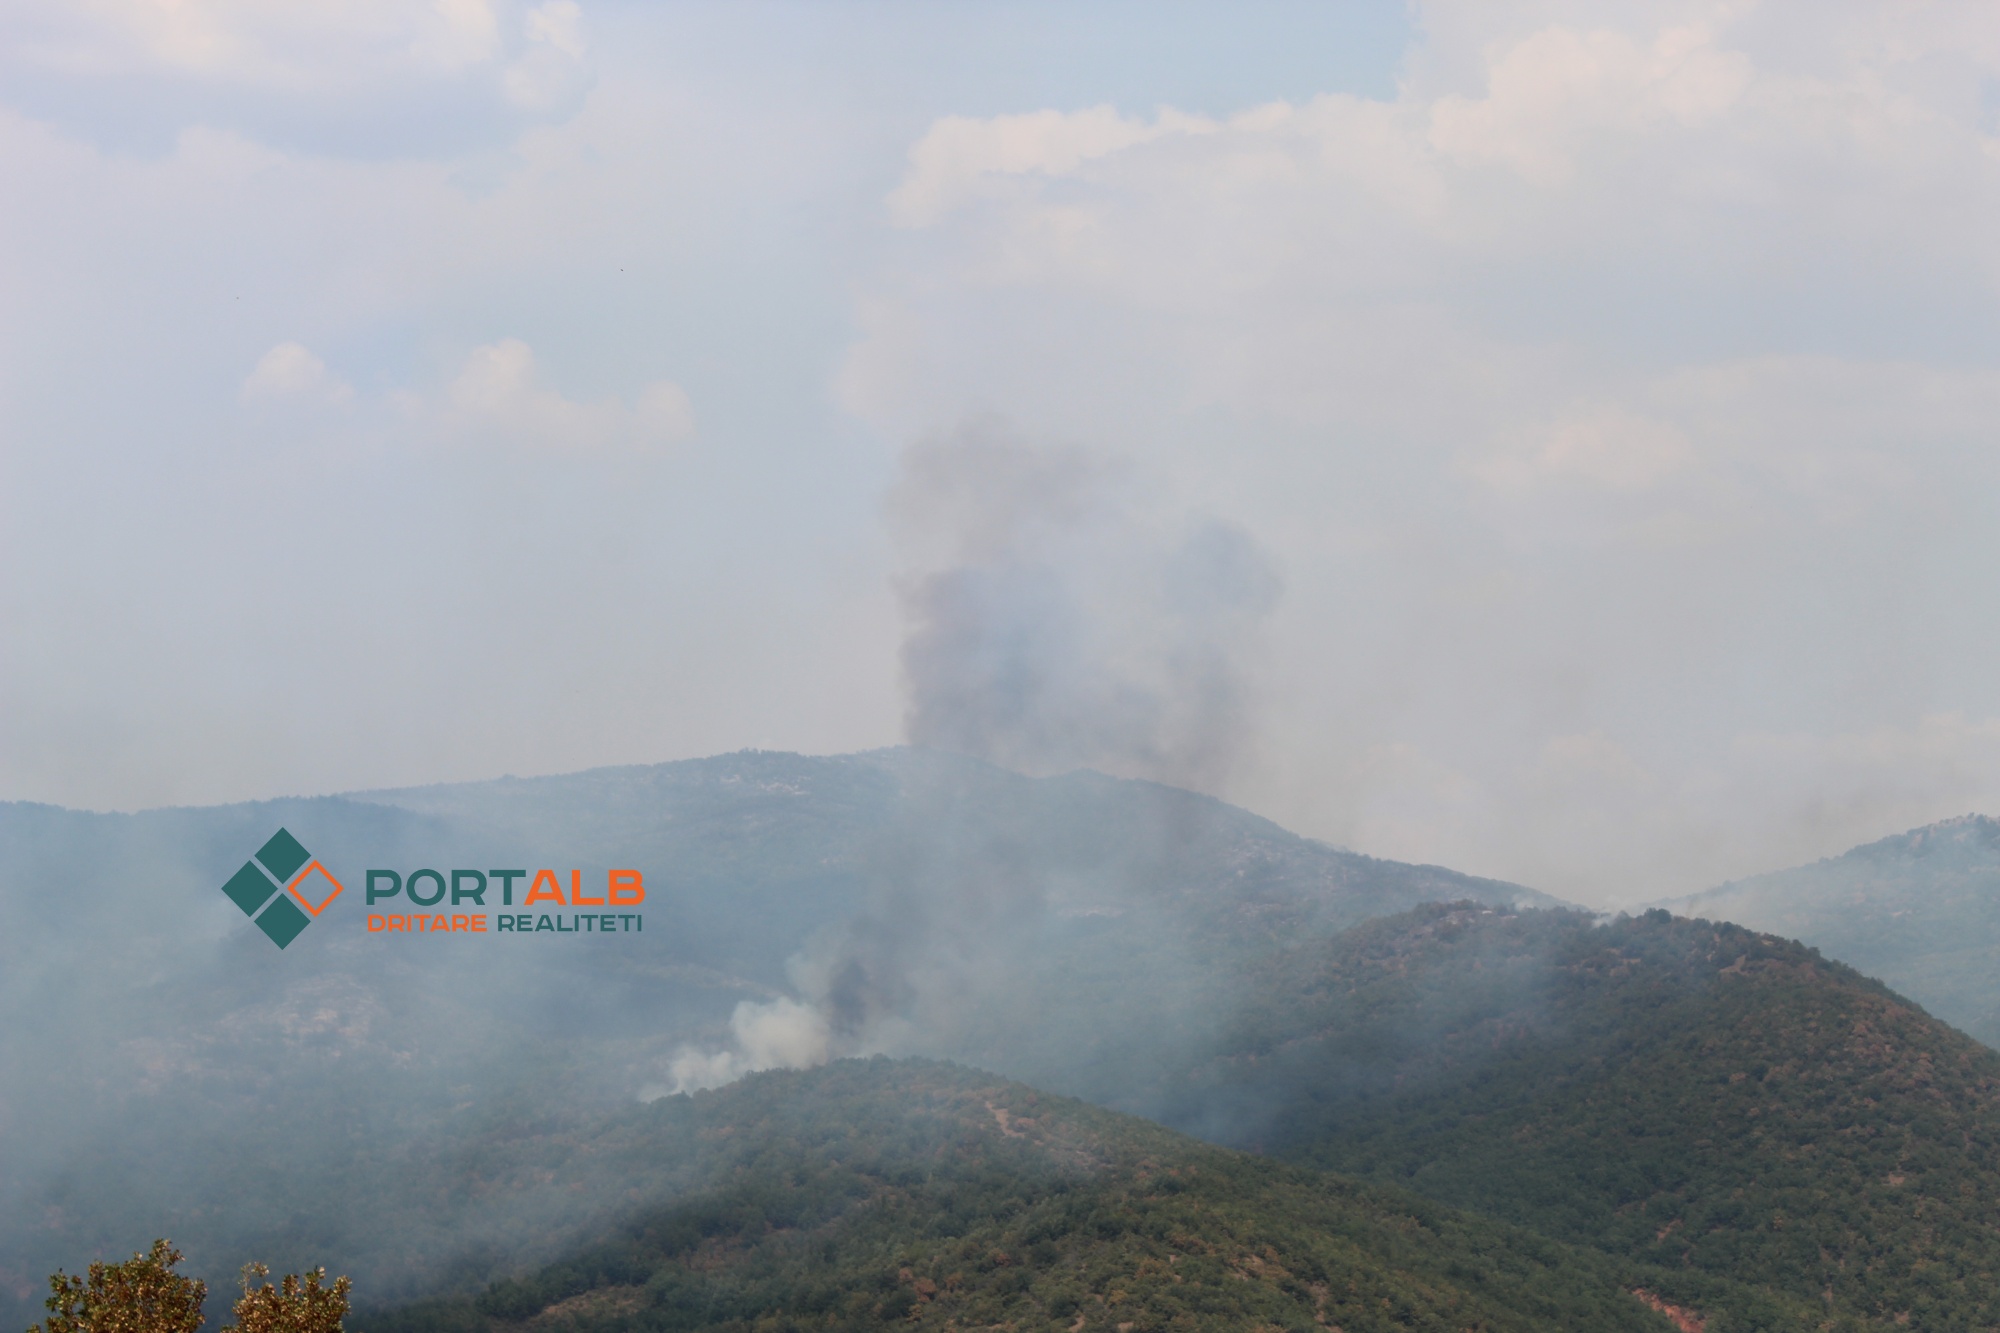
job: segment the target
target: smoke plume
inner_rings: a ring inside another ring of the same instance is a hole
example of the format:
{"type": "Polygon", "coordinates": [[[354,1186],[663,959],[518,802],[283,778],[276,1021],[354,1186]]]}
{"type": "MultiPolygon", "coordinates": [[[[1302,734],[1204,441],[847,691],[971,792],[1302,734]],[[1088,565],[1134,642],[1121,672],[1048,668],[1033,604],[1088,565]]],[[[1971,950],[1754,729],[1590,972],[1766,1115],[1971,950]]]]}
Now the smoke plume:
{"type": "MultiPolygon", "coordinates": [[[[1279,596],[1279,581],[1258,543],[1238,526],[1177,511],[1132,464],[1082,447],[1032,445],[987,422],[908,449],[887,510],[904,558],[906,729],[913,745],[965,754],[1037,777],[1087,768],[1216,793],[1251,752],[1255,671],[1264,623],[1279,596]]],[[[910,812],[863,856],[870,888],[866,908],[806,946],[788,964],[796,1001],[740,1005],[725,1049],[684,1048],[670,1065],[667,1092],[714,1086],[756,1069],[856,1054],[971,1054],[992,1048],[995,1015],[1022,1010],[1024,978],[1047,963],[1051,921],[1064,912],[1033,849],[994,834],[987,794],[941,781],[911,798],[910,812]]],[[[1096,901],[1106,892],[1066,881],[1062,894],[1096,901]]]]}
{"type": "Polygon", "coordinates": [[[828,1059],[829,1032],[827,1020],[817,1007],[782,997],[768,1002],[744,1001],[737,1004],[730,1021],[732,1045],[725,1049],[706,1052],[693,1045],[682,1047],[669,1064],[667,1083],[650,1085],[641,1090],[640,1100],[722,1086],[755,1071],[774,1068],[808,1068],[824,1063],[828,1059]]]}
{"type": "Polygon", "coordinates": [[[1280,582],[1255,538],[1233,524],[1167,513],[1131,466],[1084,448],[1027,444],[986,423],[909,449],[888,508],[910,570],[900,588],[906,623],[902,652],[908,740],[917,745],[958,751],[1036,776],[1084,767],[1216,792],[1246,755],[1252,738],[1252,673],[1264,622],[1278,598],[1280,582]]]}

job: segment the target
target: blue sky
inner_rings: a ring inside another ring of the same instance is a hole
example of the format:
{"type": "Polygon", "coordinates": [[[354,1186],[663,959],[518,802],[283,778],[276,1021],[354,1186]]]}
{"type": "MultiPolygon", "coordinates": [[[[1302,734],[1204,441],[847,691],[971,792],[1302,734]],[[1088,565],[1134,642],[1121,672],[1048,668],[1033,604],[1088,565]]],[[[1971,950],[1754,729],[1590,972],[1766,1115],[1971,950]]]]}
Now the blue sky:
{"type": "Polygon", "coordinates": [[[930,686],[1032,677],[1040,692],[979,715],[989,752],[1034,769],[1079,761],[1206,786],[1315,836],[1615,903],[1696,888],[2000,801],[1994,358],[2000,37],[1956,5],[676,5],[108,0],[9,6],[0,47],[0,797],[119,809],[653,761],[752,746],[829,752],[898,742],[935,715],[930,686]],[[980,577],[952,675],[909,674],[953,570],[980,577]],[[1225,613],[1177,601],[1189,551],[1223,551],[1260,591],[1225,613]],[[1050,749],[1043,738],[1117,710],[1147,734],[1050,749]]]}

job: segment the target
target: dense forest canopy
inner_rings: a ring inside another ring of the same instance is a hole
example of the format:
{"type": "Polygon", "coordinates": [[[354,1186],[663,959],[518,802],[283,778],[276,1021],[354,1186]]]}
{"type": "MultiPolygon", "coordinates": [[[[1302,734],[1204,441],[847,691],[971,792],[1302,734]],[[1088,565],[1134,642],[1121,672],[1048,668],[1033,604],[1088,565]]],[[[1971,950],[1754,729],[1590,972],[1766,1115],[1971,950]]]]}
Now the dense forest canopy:
{"type": "Polygon", "coordinates": [[[1149,1330],[1227,1328],[1387,1330],[1662,1330],[1670,1326],[1635,1291],[1712,1310],[1715,1329],[1814,1327],[1820,1310],[1709,1277],[1630,1265],[1426,1201],[1403,1190],[1352,1182],[1201,1144],[1145,1122],[954,1066],[876,1060],[799,1073],[758,1074],[729,1089],[661,1102],[653,1111],[663,1132],[686,1137],[704,1163],[701,1187],[669,1207],[641,1210],[560,1261],[468,1296],[363,1319],[365,1333],[497,1333],[531,1319],[536,1327],[634,1333],[702,1328],[1004,1327],[1149,1330]]]}

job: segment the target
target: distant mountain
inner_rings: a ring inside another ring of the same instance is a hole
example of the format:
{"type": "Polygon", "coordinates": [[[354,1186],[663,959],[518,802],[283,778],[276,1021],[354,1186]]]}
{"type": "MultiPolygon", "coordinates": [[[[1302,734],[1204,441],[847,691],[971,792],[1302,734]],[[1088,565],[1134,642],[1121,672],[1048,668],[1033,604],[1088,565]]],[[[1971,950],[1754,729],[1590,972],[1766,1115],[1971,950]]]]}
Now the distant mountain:
{"type": "Polygon", "coordinates": [[[2000,1046],[2000,821],[1974,814],[1915,829],[1809,865],[1736,881],[1696,895],[1659,904],[1677,913],[1730,921],[1801,940],[1888,983],[1933,1013],[1990,1045],[2000,1046]]]}
{"type": "MultiPolygon", "coordinates": [[[[1706,1276],[1619,1263],[1396,1191],[1311,1173],[1204,1145],[1149,1124],[958,1067],[877,1059],[797,1073],[755,1075],[731,1088],[629,1110],[589,1133],[596,1151],[642,1172],[663,1162],[685,1164],[680,1195],[632,1214],[555,1262],[462,1297],[356,1318],[359,1333],[500,1333],[525,1327],[555,1333],[672,1333],[677,1330],[924,1328],[1149,1329],[1536,1330],[1666,1333],[1675,1326],[1657,1310],[1693,1300],[1721,1317],[1715,1328],[1803,1329],[1832,1323],[1808,1302],[1784,1302],[1706,1276]]],[[[555,1166],[560,1179],[605,1169],[576,1160],[555,1166]]]]}
{"type": "Polygon", "coordinates": [[[529,1191],[497,1217],[471,1192],[404,1209],[434,1219],[422,1245],[390,1241],[370,1200],[400,1198],[403,1154],[421,1142],[447,1153],[479,1115],[522,1125],[567,1123],[671,1086],[677,1054],[731,1048],[736,1008],[792,997],[825,1020],[834,1053],[878,1050],[956,1058],[1096,1100],[1140,1107],[1164,1068],[1227,1027],[1270,949],[1429,900],[1548,901],[1517,886],[1369,858],[1297,837],[1249,813],[1192,793],[1085,773],[1036,781],[951,755],[896,750],[826,758],[760,753],[573,775],[122,815],[0,803],[0,1319],[33,1320],[46,1273],[174,1235],[198,1269],[223,1282],[245,1260],[340,1263],[378,1300],[479,1282],[521,1260],[524,1235],[562,1237],[606,1205],[593,1196],[529,1191]],[[508,866],[643,867],[648,888],[643,935],[432,938],[367,934],[361,870],[508,866]],[[220,884],[281,825],[345,878],[346,895],[281,953],[220,893],[220,884]]]}
{"type": "Polygon", "coordinates": [[[708,963],[784,980],[779,966],[808,931],[883,902],[982,900],[1006,911],[1035,908],[1065,919],[1116,919],[1140,910],[1174,912],[1191,929],[1249,944],[1330,931],[1422,902],[1458,899],[1547,907],[1561,901],[1524,887],[1433,867],[1384,861],[1299,837],[1254,814],[1185,790],[1087,772],[1034,780],[973,759],[938,751],[890,749],[828,758],[756,751],[653,766],[599,769],[573,775],[355,793],[345,799],[400,808],[595,864],[611,852],[656,870],[676,932],[708,963]]]}
{"type": "Polygon", "coordinates": [[[1358,922],[1432,901],[1467,899],[1506,905],[1555,905],[1558,900],[1517,885],[1372,858],[1299,837],[1258,816],[1189,791],[1086,772],[1033,780],[975,760],[934,751],[899,749],[825,758],[757,753],[569,776],[361,794],[355,797],[569,853],[589,864],[613,850],[652,875],[650,927],[670,934],[661,956],[730,976],[767,994],[803,994],[832,1020],[835,1050],[883,1050],[956,1059],[1142,1114],[1150,1108],[1133,1091],[1216,1029],[1242,1000],[1249,962],[1288,940],[1328,937],[1358,922]]]}
{"type": "Polygon", "coordinates": [[[1268,1008],[1245,1018],[1222,1058],[1191,1068],[1168,1119],[1294,1160],[1399,1185],[1629,1260],[1733,1278],[1851,1315],[1938,1331],[2000,1327],[2000,1055],[1941,1023],[1881,985],[1795,942],[1657,911],[1600,925],[1581,913],[1507,911],[1467,905],[1418,909],[1273,960],[1268,1008]]]}

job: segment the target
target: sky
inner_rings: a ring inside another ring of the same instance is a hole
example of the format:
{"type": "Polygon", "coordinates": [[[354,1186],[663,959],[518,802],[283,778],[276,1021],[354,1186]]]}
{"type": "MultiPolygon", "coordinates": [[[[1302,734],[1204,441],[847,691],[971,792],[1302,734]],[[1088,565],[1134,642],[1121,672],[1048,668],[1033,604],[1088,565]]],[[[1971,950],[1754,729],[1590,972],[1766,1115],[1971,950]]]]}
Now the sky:
{"type": "Polygon", "coordinates": [[[751,747],[837,753],[918,739],[1045,772],[1082,764],[1196,786],[1355,850],[1507,878],[1602,907],[1690,892],[1970,810],[2000,813],[2000,29],[1975,5],[1910,3],[700,4],[484,0],[17,0],[0,11],[0,798],[124,810],[662,761],[751,747]]]}

